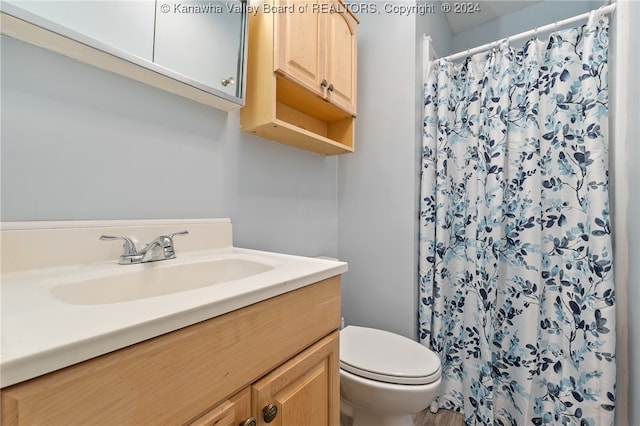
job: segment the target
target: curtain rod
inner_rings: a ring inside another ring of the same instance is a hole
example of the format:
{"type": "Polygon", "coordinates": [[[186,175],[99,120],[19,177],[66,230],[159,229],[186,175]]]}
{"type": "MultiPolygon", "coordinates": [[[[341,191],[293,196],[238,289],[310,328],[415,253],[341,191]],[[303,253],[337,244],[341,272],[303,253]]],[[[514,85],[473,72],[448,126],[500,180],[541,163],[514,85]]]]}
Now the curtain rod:
{"type": "MultiPolygon", "coordinates": [[[[562,26],[570,24],[588,18],[591,12],[587,12],[576,16],[537,28],[517,34],[513,36],[507,37],[508,41],[518,40],[534,36],[539,33],[551,30],[556,30],[562,26]]],[[[503,39],[492,42],[451,55],[445,57],[446,60],[453,61],[488,50],[499,45],[503,39]]],[[[615,3],[597,9],[603,14],[614,12],[616,4],[615,3]]]]}

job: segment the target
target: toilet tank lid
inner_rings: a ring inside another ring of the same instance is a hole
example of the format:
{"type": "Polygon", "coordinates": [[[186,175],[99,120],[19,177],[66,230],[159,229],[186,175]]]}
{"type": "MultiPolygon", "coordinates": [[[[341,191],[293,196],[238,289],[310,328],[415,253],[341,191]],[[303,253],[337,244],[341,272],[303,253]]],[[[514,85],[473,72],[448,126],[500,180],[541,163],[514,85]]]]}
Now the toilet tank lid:
{"type": "Polygon", "coordinates": [[[385,376],[393,380],[377,379],[394,383],[405,383],[410,382],[414,379],[420,382],[428,378],[427,382],[439,378],[441,361],[438,355],[421,344],[398,334],[376,329],[354,326],[347,326],[340,333],[340,362],[346,369],[355,373],[362,372],[370,372],[377,376],[385,376]]]}

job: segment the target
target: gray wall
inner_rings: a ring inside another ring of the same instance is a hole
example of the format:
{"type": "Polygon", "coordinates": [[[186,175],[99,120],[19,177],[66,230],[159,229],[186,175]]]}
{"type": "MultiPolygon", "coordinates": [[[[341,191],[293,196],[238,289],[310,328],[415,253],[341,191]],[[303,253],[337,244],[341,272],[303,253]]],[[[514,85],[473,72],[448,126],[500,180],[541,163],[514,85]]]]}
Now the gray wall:
{"type": "Polygon", "coordinates": [[[2,107],[1,152],[1,217],[3,221],[40,220],[230,217],[234,224],[235,245],[305,255],[337,255],[337,158],[322,156],[243,134],[239,127],[239,111],[225,113],[3,36],[1,70],[2,107]]]}
{"type": "Polygon", "coordinates": [[[640,311],[637,306],[640,298],[640,223],[637,218],[640,207],[640,192],[637,187],[640,180],[640,120],[640,83],[636,77],[640,66],[640,57],[637,53],[637,47],[640,42],[640,1],[625,2],[617,1],[618,6],[613,20],[610,50],[611,57],[609,70],[610,98],[610,113],[614,118],[614,125],[609,127],[612,140],[610,147],[610,157],[615,159],[610,168],[611,190],[614,194],[610,211],[615,219],[613,226],[617,307],[617,320],[616,329],[618,341],[617,355],[618,363],[618,397],[616,416],[616,425],[640,425],[640,347],[640,311]]]}
{"type": "Polygon", "coordinates": [[[433,37],[437,52],[449,52],[451,47],[451,31],[443,15],[439,12],[435,14],[401,16],[388,13],[360,15],[358,54],[358,109],[356,154],[339,158],[339,258],[349,262],[349,271],[343,279],[343,313],[346,323],[385,329],[413,338],[417,337],[417,221],[419,167],[417,154],[420,150],[421,94],[422,79],[421,66],[423,33],[427,32],[433,37]]]}
{"type": "MultiPolygon", "coordinates": [[[[627,206],[628,252],[628,278],[627,285],[628,295],[626,299],[628,316],[621,326],[628,329],[628,335],[629,385],[628,401],[629,405],[629,424],[634,425],[640,424],[640,366],[638,362],[640,358],[640,312],[638,305],[640,298],[640,240],[640,225],[637,218],[640,211],[640,193],[637,189],[638,182],[640,182],[640,169],[638,165],[640,158],[640,123],[637,119],[640,109],[640,92],[637,81],[635,87],[636,97],[629,99],[630,111],[636,111],[634,120],[630,120],[628,128],[629,142],[629,150],[626,154],[627,164],[627,181],[633,189],[629,191],[629,198],[627,206]]],[[[640,18],[640,3],[634,3],[636,17],[640,18]]],[[[634,59],[636,67],[632,70],[637,70],[640,63],[637,55],[634,59]]],[[[635,34],[640,37],[640,32],[636,26],[635,34]]],[[[620,303],[625,303],[625,298],[618,298],[620,303]]]]}

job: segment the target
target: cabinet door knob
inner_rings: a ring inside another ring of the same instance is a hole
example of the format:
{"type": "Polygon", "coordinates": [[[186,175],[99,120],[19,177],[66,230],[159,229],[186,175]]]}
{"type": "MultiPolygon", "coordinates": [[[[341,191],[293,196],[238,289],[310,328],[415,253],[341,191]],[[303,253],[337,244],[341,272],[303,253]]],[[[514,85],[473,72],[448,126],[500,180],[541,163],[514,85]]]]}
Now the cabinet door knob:
{"type": "Polygon", "coordinates": [[[268,423],[272,422],[276,417],[278,412],[278,408],[276,404],[272,403],[269,404],[263,408],[263,417],[265,422],[268,423]]]}
{"type": "Polygon", "coordinates": [[[229,85],[230,83],[231,85],[235,84],[235,78],[232,76],[227,77],[229,78],[223,79],[221,80],[221,84],[225,87],[229,85]]]}
{"type": "Polygon", "coordinates": [[[327,89],[328,91],[333,92],[334,90],[334,85],[332,84],[330,84],[327,89]]]}
{"type": "Polygon", "coordinates": [[[328,85],[328,81],[325,79],[323,79],[321,83],[321,87],[327,87],[328,85]]]}
{"type": "Polygon", "coordinates": [[[253,417],[251,417],[246,420],[240,423],[240,426],[257,426],[257,420],[253,417]]]}

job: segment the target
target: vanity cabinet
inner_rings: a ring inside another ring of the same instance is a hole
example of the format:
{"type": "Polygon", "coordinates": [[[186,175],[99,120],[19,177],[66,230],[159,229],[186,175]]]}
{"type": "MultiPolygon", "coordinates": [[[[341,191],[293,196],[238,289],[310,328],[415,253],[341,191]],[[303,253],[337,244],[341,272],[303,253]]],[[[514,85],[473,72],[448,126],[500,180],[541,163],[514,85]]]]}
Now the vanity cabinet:
{"type": "Polygon", "coordinates": [[[270,412],[274,417],[268,425],[291,426],[333,426],[339,424],[339,368],[340,278],[337,276],[246,307],[28,381],[2,389],[2,424],[6,426],[41,424],[86,424],[119,425],[164,424],[208,426],[246,426],[267,424],[265,417],[270,412]]]}
{"type": "Polygon", "coordinates": [[[188,424],[188,426],[256,426],[257,420],[251,416],[251,388],[247,388],[217,406],[198,419],[188,424]],[[251,424],[252,419],[256,424],[251,424]]]}
{"type": "Polygon", "coordinates": [[[357,65],[357,19],[341,0],[271,0],[249,19],[249,44],[247,64],[247,93],[245,105],[241,111],[242,128],[247,132],[304,149],[328,155],[353,152],[356,109],[357,65]]]}
{"type": "Polygon", "coordinates": [[[259,426],[267,422],[270,409],[274,409],[273,425],[306,426],[339,425],[336,415],[339,410],[333,399],[335,395],[339,395],[339,355],[338,332],[334,332],[307,350],[272,372],[252,386],[253,401],[256,405],[255,410],[260,412],[259,426]]]}

